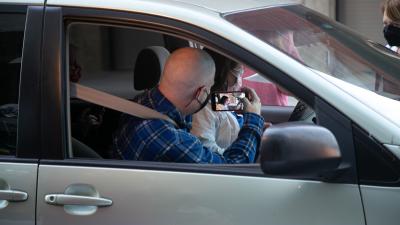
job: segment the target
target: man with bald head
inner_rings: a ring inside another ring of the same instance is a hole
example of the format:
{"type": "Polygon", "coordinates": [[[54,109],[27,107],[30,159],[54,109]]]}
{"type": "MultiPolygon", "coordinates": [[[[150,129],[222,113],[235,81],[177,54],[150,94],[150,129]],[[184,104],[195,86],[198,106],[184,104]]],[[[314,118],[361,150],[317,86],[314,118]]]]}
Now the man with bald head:
{"type": "Polygon", "coordinates": [[[166,115],[176,122],[177,127],[169,121],[160,119],[142,119],[127,115],[123,116],[119,128],[114,137],[114,146],[119,156],[123,159],[150,161],[196,163],[251,163],[256,161],[257,149],[260,142],[264,121],[260,114],[261,103],[254,90],[249,90],[249,99],[245,99],[244,123],[236,141],[221,155],[203,146],[198,138],[190,134],[191,124],[191,115],[203,108],[208,103],[210,89],[213,84],[215,71],[214,61],[207,53],[199,49],[189,48],[182,48],[172,53],[166,62],[159,86],[145,92],[137,97],[135,101],[166,115]]]}

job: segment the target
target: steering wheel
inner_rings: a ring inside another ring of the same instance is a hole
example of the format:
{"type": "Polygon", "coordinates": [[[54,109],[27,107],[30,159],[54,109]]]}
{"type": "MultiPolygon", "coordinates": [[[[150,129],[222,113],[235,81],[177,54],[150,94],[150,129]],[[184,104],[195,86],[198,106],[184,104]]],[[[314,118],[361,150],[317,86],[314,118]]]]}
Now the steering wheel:
{"type": "Polygon", "coordinates": [[[316,121],[315,112],[306,104],[302,101],[299,101],[296,105],[293,111],[290,116],[288,121],[303,121],[309,119],[314,123],[316,123],[316,121]]]}

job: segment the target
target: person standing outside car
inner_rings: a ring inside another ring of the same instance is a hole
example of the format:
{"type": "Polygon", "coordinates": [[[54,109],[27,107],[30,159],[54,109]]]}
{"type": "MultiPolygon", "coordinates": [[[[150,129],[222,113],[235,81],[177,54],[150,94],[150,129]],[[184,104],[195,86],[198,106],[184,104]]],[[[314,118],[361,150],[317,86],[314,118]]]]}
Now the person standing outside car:
{"type": "MultiPolygon", "coordinates": [[[[283,88],[276,84],[262,78],[260,74],[257,73],[250,68],[246,67],[243,77],[243,85],[255,89],[257,93],[261,96],[261,102],[263,106],[289,106],[288,96],[292,96],[292,94],[287,91],[283,88]]],[[[257,35],[268,42],[269,44],[301,62],[303,61],[295,43],[295,30],[286,29],[284,30],[260,30],[257,35]]]]}
{"type": "Polygon", "coordinates": [[[252,163],[256,161],[257,150],[261,140],[262,130],[264,120],[260,115],[261,104],[257,95],[253,90],[249,90],[249,99],[243,99],[246,106],[243,126],[239,133],[238,138],[227,148],[225,152],[221,155],[204,146],[199,139],[190,133],[192,114],[199,111],[208,103],[210,90],[214,82],[215,66],[211,57],[203,50],[191,48],[183,48],[175,51],[168,57],[159,86],[146,91],[135,98],[135,101],[170,117],[177,125],[162,119],[143,119],[127,115],[122,116],[119,127],[114,135],[114,149],[122,159],[135,160],[192,163],[252,163]]]}
{"type": "Polygon", "coordinates": [[[400,0],[386,0],[382,5],[381,9],[383,14],[383,26],[384,24],[383,34],[385,38],[388,43],[389,44],[385,46],[398,53],[400,53],[400,48],[399,50],[400,42],[400,0]]]}

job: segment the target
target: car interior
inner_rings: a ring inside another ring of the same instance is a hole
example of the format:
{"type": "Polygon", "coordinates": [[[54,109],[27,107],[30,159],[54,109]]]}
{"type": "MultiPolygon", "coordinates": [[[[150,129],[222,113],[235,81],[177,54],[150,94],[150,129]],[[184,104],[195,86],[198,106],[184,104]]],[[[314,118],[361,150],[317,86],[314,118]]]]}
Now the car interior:
{"type": "Polygon", "coordinates": [[[14,155],[16,147],[17,128],[19,84],[21,64],[25,19],[25,14],[17,15],[1,14],[0,20],[5,22],[1,23],[0,36],[0,66],[1,76],[0,88],[1,92],[0,99],[0,155],[14,155]],[[6,23],[12,19],[15,23],[14,24],[6,23]]]}
{"type": "MultiPolygon", "coordinates": [[[[176,49],[183,47],[204,47],[198,43],[173,36],[148,30],[93,24],[73,23],[68,26],[68,38],[67,47],[69,55],[69,68],[67,72],[71,81],[121,98],[131,100],[137,95],[148,89],[155,87],[159,82],[165,62],[169,54],[176,49]],[[72,63],[76,63],[79,68],[78,72],[72,70],[72,63]]],[[[70,97],[70,131],[72,136],[69,153],[69,158],[90,158],[119,159],[113,151],[113,134],[117,127],[122,113],[117,110],[91,103],[75,97],[70,97]]],[[[304,103],[300,102],[295,106],[263,106],[262,115],[268,122],[277,123],[301,120],[316,124],[314,111],[304,103]]]]}

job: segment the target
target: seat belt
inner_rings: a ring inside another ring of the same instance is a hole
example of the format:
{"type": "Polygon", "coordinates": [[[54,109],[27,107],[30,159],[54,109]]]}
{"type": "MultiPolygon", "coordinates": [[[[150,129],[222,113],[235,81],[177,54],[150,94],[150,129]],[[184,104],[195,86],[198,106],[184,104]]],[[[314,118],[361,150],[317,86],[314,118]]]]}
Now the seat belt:
{"type": "Polygon", "coordinates": [[[125,113],[132,116],[138,117],[144,119],[160,119],[165,120],[171,123],[176,127],[179,126],[171,118],[159,112],[145,106],[139,104],[101,91],[76,83],[70,82],[70,96],[73,97],[108,108],[125,113]]]}

